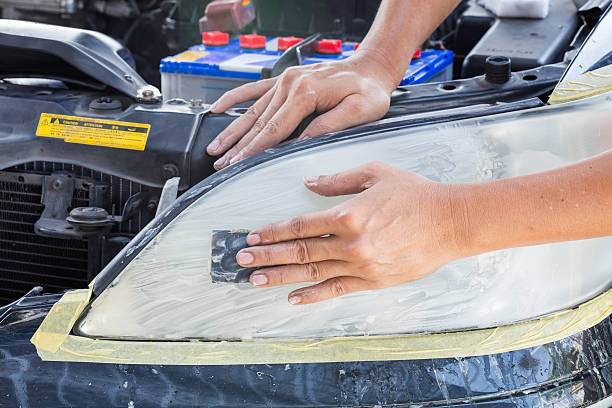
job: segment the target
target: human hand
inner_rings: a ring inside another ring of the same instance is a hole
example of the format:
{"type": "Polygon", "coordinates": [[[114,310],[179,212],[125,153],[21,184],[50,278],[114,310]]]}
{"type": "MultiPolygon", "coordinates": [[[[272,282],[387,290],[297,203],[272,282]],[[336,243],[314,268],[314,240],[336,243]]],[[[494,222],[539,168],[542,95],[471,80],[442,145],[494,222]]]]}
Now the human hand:
{"type": "Polygon", "coordinates": [[[381,118],[388,110],[391,93],[397,84],[393,73],[372,56],[361,56],[357,54],[345,60],[289,68],[278,77],[243,85],[224,94],[211,108],[212,113],[220,113],[239,103],[257,99],[247,112],[232,123],[215,138],[207,147],[207,152],[214,156],[223,155],[213,165],[218,170],[275,145],[286,139],[305,117],[314,112],[322,113],[310,123],[299,138],[311,138],[381,118]]]}
{"type": "Polygon", "coordinates": [[[293,291],[288,297],[291,304],[308,304],[357,291],[377,289],[413,281],[432,273],[448,262],[466,256],[465,215],[459,193],[454,185],[434,182],[414,173],[402,170],[380,162],[374,162],[351,170],[333,175],[314,177],[305,177],[304,181],[307,188],[323,196],[358,195],[330,209],[305,214],[252,231],[246,239],[250,246],[237,253],[237,262],[244,267],[260,267],[282,265],[254,271],[249,281],[258,288],[301,282],[323,282],[293,291]]]}

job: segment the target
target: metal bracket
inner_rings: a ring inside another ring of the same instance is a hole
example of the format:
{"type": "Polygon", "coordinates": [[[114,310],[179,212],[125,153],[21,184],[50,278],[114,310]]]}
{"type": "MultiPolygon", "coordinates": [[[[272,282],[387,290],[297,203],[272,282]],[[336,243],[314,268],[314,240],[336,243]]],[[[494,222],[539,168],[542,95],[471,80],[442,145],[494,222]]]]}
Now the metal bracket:
{"type": "Polygon", "coordinates": [[[40,218],[35,224],[35,230],[36,234],[43,236],[59,238],[75,238],[77,239],[82,238],[66,220],[74,192],[75,182],[71,175],[64,173],[54,173],[48,176],[43,176],[41,202],[45,207],[40,218]]]}
{"type": "Polygon", "coordinates": [[[262,78],[270,78],[278,76],[286,69],[292,66],[297,66],[302,65],[303,59],[306,56],[313,56],[316,49],[317,43],[321,38],[321,34],[316,33],[310,36],[298,43],[292,46],[286,50],[272,67],[264,67],[262,71],[262,78]]]}

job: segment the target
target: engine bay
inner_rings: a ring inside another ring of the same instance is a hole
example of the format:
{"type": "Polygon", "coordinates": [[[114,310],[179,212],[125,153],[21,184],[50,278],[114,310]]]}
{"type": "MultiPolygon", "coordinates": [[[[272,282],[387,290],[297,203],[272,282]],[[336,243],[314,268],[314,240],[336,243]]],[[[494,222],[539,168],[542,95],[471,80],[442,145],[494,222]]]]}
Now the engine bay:
{"type": "MultiPolygon", "coordinates": [[[[163,191],[177,178],[175,197],[214,173],[213,158],[206,153],[206,145],[244,110],[239,108],[223,114],[210,114],[208,101],[178,94],[167,98],[156,89],[164,86],[159,69],[160,59],[177,55],[200,43],[200,32],[192,26],[203,13],[203,2],[140,0],[40,2],[0,0],[3,18],[0,22],[0,173],[0,305],[16,300],[38,285],[50,293],[86,286],[104,267],[163,207],[163,191]],[[112,131],[122,135],[122,142],[106,133],[112,131]],[[78,135],[68,132],[80,128],[78,135]],[[47,24],[33,24],[26,19],[47,24]]],[[[464,1],[422,46],[422,50],[453,51],[448,77],[443,80],[399,87],[393,94],[391,107],[383,119],[346,132],[408,127],[542,106],[609,1],[578,2],[558,0],[545,19],[498,18],[475,2],[464,1]],[[486,61],[489,56],[505,56],[501,68],[486,61]]],[[[235,35],[252,31],[271,37],[312,34],[298,25],[281,25],[279,14],[296,15],[300,9],[314,24],[315,31],[348,44],[358,43],[368,30],[378,2],[358,2],[350,10],[331,1],[323,15],[317,7],[291,2],[257,1],[255,9],[257,18],[235,35]]],[[[307,118],[295,132],[294,137],[309,123],[307,118]]]]}

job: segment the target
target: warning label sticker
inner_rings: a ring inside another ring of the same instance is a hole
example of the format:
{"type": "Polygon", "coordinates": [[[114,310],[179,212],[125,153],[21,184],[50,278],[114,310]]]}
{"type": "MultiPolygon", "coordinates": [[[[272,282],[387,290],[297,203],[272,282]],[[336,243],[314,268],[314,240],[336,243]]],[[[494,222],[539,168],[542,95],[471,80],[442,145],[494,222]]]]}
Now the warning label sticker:
{"type": "Polygon", "coordinates": [[[150,124],[145,124],[98,119],[54,114],[42,113],[37,127],[36,136],[58,138],[62,139],[66,142],[133,150],[144,150],[150,129],[150,124]]]}
{"type": "Polygon", "coordinates": [[[171,61],[188,62],[192,62],[204,57],[211,53],[210,52],[196,51],[194,51],[188,50],[171,58],[171,61]]]}

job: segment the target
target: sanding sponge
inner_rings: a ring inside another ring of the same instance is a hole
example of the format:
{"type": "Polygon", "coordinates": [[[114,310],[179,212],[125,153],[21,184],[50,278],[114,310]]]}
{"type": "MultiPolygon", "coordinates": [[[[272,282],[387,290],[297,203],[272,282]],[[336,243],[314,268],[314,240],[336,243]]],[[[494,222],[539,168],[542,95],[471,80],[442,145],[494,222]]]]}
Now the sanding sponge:
{"type": "Polygon", "coordinates": [[[213,282],[230,282],[237,283],[248,282],[251,273],[260,268],[249,268],[240,266],[236,260],[236,256],[239,251],[248,246],[246,240],[249,231],[245,230],[212,230],[211,251],[209,266],[209,270],[213,282]]]}

